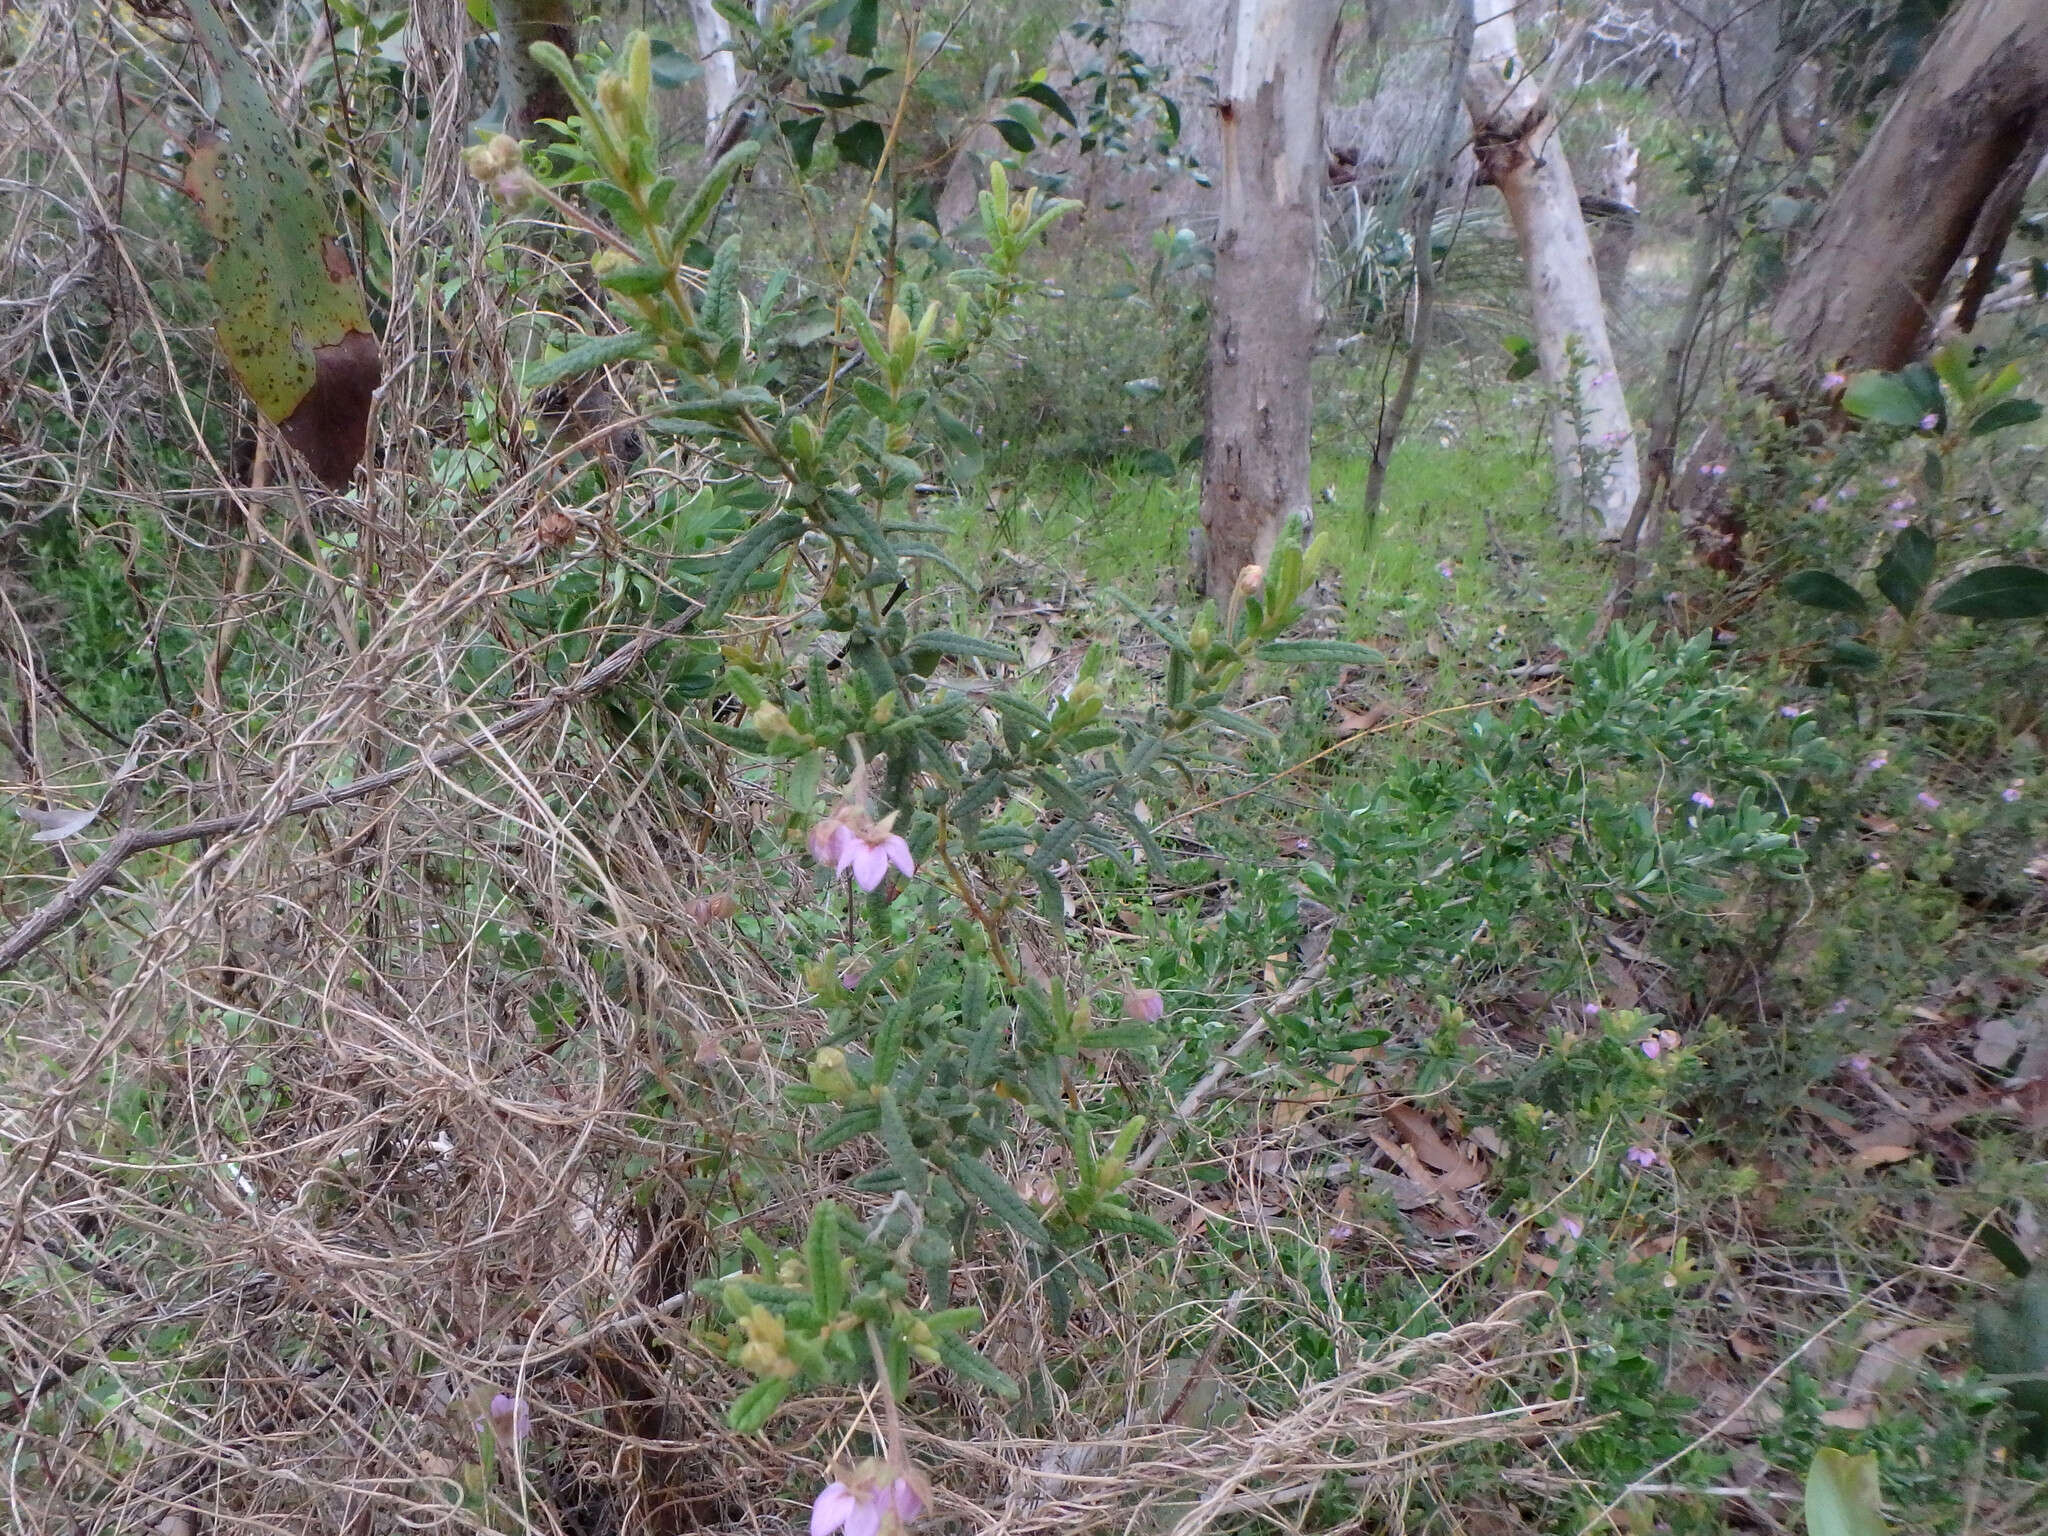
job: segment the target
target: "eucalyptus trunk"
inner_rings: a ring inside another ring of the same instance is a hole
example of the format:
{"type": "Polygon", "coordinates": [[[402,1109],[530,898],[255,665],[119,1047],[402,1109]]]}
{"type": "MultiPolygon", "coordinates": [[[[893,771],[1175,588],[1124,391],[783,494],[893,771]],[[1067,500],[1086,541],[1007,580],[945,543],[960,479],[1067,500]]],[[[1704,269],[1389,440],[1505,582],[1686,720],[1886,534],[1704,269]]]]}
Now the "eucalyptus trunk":
{"type": "Polygon", "coordinates": [[[1557,136],[1558,118],[1545,88],[1530,74],[1518,48],[1513,0],[1473,0],[1474,43],[1464,91],[1482,178],[1503,195],[1526,268],[1535,341],[1542,372],[1558,400],[1552,416],[1552,449],[1560,497],[1567,504],[1580,496],[1598,519],[1602,538],[1618,538],[1630,519],[1640,484],[1635,436],[1609,338],[1594,254],[1568,160],[1557,136]]]}
{"type": "Polygon", "coordinates": [[[1207,590],[1221,598],[1232,589],[1246,566],[1264,565],[1289,514],[1309,512],[1310,372],[1318,321],[1315,272],[1321,192],[1327,176],[1323,137],[1323,104],[1334,53],[1341,0],[1236,0],[1225,40],[1220,117],[1220,216],[1212,307],[1201,517],[1207,590]]]}
{"type": "Polygon", "coordinates": [[[1809,371],[1839,367],[1897,369],[1922,350],[1941,288],[1974,234],[1981,230],[1980,251],[1996,252],[2042,153],[2042,132],[2048,125],[2048,4],[2041,0],[1968,0],[1947,20],[1829,203],[1773,309],[1773,324],[1783,346],[1779,364],[1809,371]]]}

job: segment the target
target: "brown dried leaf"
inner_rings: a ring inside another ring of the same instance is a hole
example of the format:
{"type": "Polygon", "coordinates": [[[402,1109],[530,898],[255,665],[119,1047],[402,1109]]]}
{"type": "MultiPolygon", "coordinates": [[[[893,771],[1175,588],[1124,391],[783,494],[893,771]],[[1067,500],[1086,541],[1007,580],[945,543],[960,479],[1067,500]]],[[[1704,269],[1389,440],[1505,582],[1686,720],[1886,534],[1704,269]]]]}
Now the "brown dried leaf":
{"type": "Polygon", "coordinates": [[[1446,1141],[1426,1115],[1408,1105],[1396,1104],[1385,1111],[1387,1120],[1439,1176],[1435,1181],[1439,1187],[1453,1192],[1475,1187],[1484,1181],[1484,1171],[1446,1141]]]}

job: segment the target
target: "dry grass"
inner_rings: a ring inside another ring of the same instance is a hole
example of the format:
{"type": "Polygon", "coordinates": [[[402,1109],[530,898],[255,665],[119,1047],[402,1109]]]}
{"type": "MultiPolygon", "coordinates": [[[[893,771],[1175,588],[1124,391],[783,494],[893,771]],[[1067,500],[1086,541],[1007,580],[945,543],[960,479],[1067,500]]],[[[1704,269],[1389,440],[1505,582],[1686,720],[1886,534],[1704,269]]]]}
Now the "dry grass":
{"type": "MultiPolygon", "coordinates": [[[[669,555],[645,536],[651,495],[701,471],[670,456],[568,504],[587,445],[483,413],[480,490],[449,469],[473,400],[505,399],[549,263],[527,248],[503,272],[458,155],[479,102],[464,81],[461,6],[419,6],[394,70],[347,58],[351,113],[335,113],[322,40],[280,35],[261,53],[276,88],[327,120],[344,177],[380,208],[389,263],[377,463],[345,498],[307,490],[264,439],[247,474],[230,463],[241,407],[214,359],[195,273],[203,246],[157,151],[193,122],[195,67],[174,25],[115,6],[49,4],[0,20],[17,61],[0,82],[0,380],[6,380],[0,550],[50,518],[127,563],[152,645],[190,647],[160,714],[130,740],[51,687],[38,657],[68,616],[12,573],[0,587],[9,697],[7,792],[34,804],[108,803],[92,836],[234,815],[230,831],[127,859],[82,915],[1,979],[6,1082],[0,1102],[0,1453],[11,1531],[273,1532],[480,1528],[596,1532],[783,1526],[862,1406],[812,1399],[745,1443],[721,1427],[735,1377],[699,1338],[691,1294],[742,1219],[774,1230],[833,1175],[777,1142],[776,1088],[818,1022],[776,954],[792,860],[759,855],[774,797],[634,677],[611,700],[580,689],[562,637],[528,635],[507,608],[575,562],[662,577],[669,555]],[[491,1513],[455,1505],[481,1402],[517,1390],[535,1406],[527,1479],[501,1481],[491,1513]],[[305,815],[293,800],[402,766],[467,737],[481,748],[305,815]],[[574,519],[569,549],[549,550],[536,530],[550,511],[574,519]],[[707,924],[702,899],[735,894],[739,924],[707,924]],[[524,730],[490,734],[532,703],[524,730]]],[[[1218,1319],[1179,1308],[1123,1340],[1101,1313],[1056,1336],[993,1245],[979,1277],[996,1355],[1010,1366],[1137,1363],[1046,1408],[1047,1439],[1019,1439],[975,1402],[939,1395],[918,1418],[947,1513],[1005,1531],[1195,1530],[1297,1506],[1331,1473],[1392,1512],[1447,1446],[1539,1435],[1568,1403],[1503,1404],[1500,1385],[1552,1369],[1513,1314],[1397,1346],[1352,1338],[1345,1371],[1296,1400],[1206,1428],[1150,1427],[1131,1415],[1148,1361],[1202,1349],[1218,1319]]],[[[10,926],[64,896],[87,867],[77,846],[16,843],[1,900],[10,926]]],[[[596,605],[577,654],[648,640],[623,607],[596,605]]]]}

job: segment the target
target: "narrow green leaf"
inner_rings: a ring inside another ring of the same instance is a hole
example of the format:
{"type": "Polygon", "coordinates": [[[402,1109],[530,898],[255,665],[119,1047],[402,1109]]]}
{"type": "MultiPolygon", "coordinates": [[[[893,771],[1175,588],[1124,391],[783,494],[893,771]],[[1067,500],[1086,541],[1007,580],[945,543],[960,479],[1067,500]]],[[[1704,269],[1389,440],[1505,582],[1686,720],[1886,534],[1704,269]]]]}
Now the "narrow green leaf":
{"type": "Polygon", "coordinates": [[[815,1153],[830,1151],[859,1135],[873,1133],[879,1128],[880,1118],[879,1111],[871,1106],[848,1111],[836,1122],[810,1139],[809,1150],[815,1153]]]}
{"type": "Polygon", "coordinates": [[[1033,81],[1019,87],[1014,94],[1027,99],[1053,112],[1071,126],[1079,127],[1075,115],[1059,92],[1043,82],[1033,81]]]}
{"type": "Polygon", "coordinates": [[[1946,615],[1992,621],[2008,621],[2048,616],[2048,570],[2019,564],[2008,564],[1979,568],[1951,582],[1931,601],[1930,610],[1946,615]]]}
{"type": "Polygon", "coordinates": [[[626,331],[603,336],[587,338],[556,357],[535,364],[522,371],[521,384],[529,392],[544,389],[565,378],[584,373],[618,362],[644,357],[650,353],[651,345],[648,336],[638,331],[626,331]]]}
{"type": "Polygon", "coordinates": [[[1052,1247],[1052,1237],[1037,1214],[1030,1209],[1012,1187],[979,1159],[971,1155],[961,1154],[948,1158],[947,1167],[964,1192],[980,1201],[999,1221],[1030,1241],[1044,1247],[1052,1247]]]}
{"type": "Polygon", "coordinates": [[[1874,573],[1874,581],[1879,590],[1902,617],[1910,617],[1918,606],[1932,578],[1936,555],[1935,541],[1923,528],[1913,525],[1899,531],[1874,573]]]}
{"type": "Polygon", "coordinates": [[[1003,643],[943,630],[934,630],[913,637],[905,647],[909,654],[928,653],[967,658],[977,658],[1007,663],[1021,662],[1021,654],[1013,647],[1003,643]]]}
{"type": "Polygon", "coordinates": [[[1370,646],[1334,640],[1275,640],[1262,645],[1257,653],[1262,660],[1286,664],[1330,663],[1356,665],[1385,665],[1386,659],[1383,653],[1370,646]]]}
{"type": "Polygon", "coordinates": [[[814,1211],[805,1246],[805,1260],[811,1287],[813,1304],[822,1323],[837,1319],[845,1303],[845,1286],[840,1257],[838,1209],[828,1200],[820,1202],[814,1211]]]}
{"type": "Polygon", "coordinates": [[[758,140],[747,140],[723,155],[694,191],[671,226],[677,249],[696,238],[719,204],[736,176],[758,156],[760,146],[758,140]]]}
{"type": "Polygon", "coordinates": [[[1804,605],[1828,610],[1860,615],[1867,612],[1867,600],[1856,589],[1832,573],[1816,568],[1793,573],[1781,582],[1781,589],[1787,597],[1804,605]]]}
{"type": "Polygon", "coordinates": [[[800,538],[806,522],[799,513],[785,512],[756,525],[727,554],[720,568],[718,579],[706,594],[700,623],[707,628],[722,617],[726,608],[737,595],[747,578],[777,549],[800,538]]]}
{"type": "Polygon", "coordinates": [[[729,1428],[737,1433],[750,1434],[763,1428],[786,1397],[791,1384],[787,1378],[772,1377],[757,1383],[739,1395],[729,1407],[726,1419],[729,1428]]]}
{"type": "Polygon", "coordinates": [[[879,1134],[892,1166],[901,1178],[905,1189],[913,1198],[922,1201],[929,1191],[929,1172],[924,1158],[916,1146],[893,1089],[884,1086],[878,1098],[879,1134]]]}
{"type": "Polygon", "coordinates": [[[942,1359],[956,1375],[992,1391],[1006,1400],[1013,1400],[1020,1394],[1017,1383],[954,1333],[939,1333],[937,1337],[937,1348],[942,1359]]]}
{"type": "Polygon", "coordinates": [[[1977,415],[1971,423],[1969,430],[1971,436],[1982,436],[2011,427],[2029,424],[2043,417],[2043,405],[2033,400],[2008,398],[1996,402],[1977,415]]]}
{"type": "Polygon", "coordinates": [[[2033,1267],[2031,1262],[2013,1239],[1996,1222],[1985,1226],[1980,1233],[1980,1239],[1985,1247],[2015,1278],[2024,1279],[2028,1277],[2033,1267]]]}

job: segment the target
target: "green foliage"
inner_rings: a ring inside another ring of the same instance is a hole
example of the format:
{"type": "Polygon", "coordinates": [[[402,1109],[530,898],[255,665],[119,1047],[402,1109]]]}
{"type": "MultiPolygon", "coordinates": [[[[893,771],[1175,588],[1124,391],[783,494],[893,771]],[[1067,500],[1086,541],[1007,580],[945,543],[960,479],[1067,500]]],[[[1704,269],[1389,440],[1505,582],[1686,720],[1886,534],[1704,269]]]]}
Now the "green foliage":
{"type": "MultiPolygon", "coordinates": [[[[1187,630],[1142,613],[1172,656],[1159,699],[1121,718],[1109,712],[1100,650],[1058,697],[1002,680],[973,707],[946,664],[1012,661],[1010,647],[948,628],[915,626],[897,606],[918,563],[935,559],[912,499],[944,437],[943,385],[1004,323],[1028,252],[1070,205],[1013,192],[1000,164],[979,201],[986,260],[902,284],[881,316],[848,299],[809,344],[821,351],[822,400],[791,403],[776,388],[780,366],[746,338],[776,335],[788,322],[771,293],[742,306],[736,236],[722,243],[702,278],[684,267],[685,252],[743,155],[729,156],[676,218],[651,151],[650,41],[636,34],[616,67],[589,81],[546,44],[533,49],[577,104],[563,148],[569,179],[614,221],[593,267],[626,331],[570,345],[537,376],[564,379],[578,367],[644,356],[668,376],[656,411],[719,466],[712,503],[739,513],[730,542],[685,577],[696,629],[709,628],[764,582],[814,616],[800,655],[761,640],[725,646],[724,690],[747,711],[745,725],[703,717],[702,730],[748,752],[789,762],[790,835],[823,820],[827,773],[843,776],[839,817],[877,839],[895,827],[929,875],[926,900],[906,919],[879,889],[867,907],[877,946],[854,984],[829,957],[812,968],[834,1035],[792,1100],[834,1110],[813,1145],[873,1147],[874,1162],[851,1186],[896,1197],[865,1231],[821,1203],[801,1251],[775,1254],[752,1242],[757,1269],[716,1287],[736,1325],[731,1358],[760,1379],[733,1403],[727,1422],[745,1432],[765,1425],[790,1393],[879,1375],[900,1398],[913,1362],[946,1366],[985,1388],[1014,1390],[961,1339],[979,1314],[943,1306],[978,1221],[1008,1229],[1063,1311],[1076,1283],[1105,1279],[1090,1251],[1107,1238],[1162,1242],[1171,1235],[1119,1194],[1141,1120],[1125,1118],[1103,1152],[1064,1084],[1080,1053],[1146,1050],[1152,1037],[1136,1025],[1098,1027],[1090,1003],[1024,981],[1007,951],[1009,925],[1032,896],[1049,920],[1065,917],[1061,872],[1081,853],[1158,871],[1166,865],[1137,802],[1194,742],[1215,732],[1262,732],[1226,707],[1251,664],[1369,659],[1361,647],[1285,641],[1322,555],[1290,546],[1275,557],[1263,580],[1187,630]],[[1052,1128],[1073,1151],[1070,1177],[1020,1190],[997,1168],[1019,1112],[1052,1128]],[[878,825],[866,818],[871,795],[888,810],[878,825]]],[[[795,25],[827,20],[814,6],[795,25]]]]}
{"type": "Polygon", "coordinates": [[[1808,1536],[1885,1536],[1887,1528],[1880,1513],[1878,1459],[1873,1453],[1854,1457],[1831,1447],[1817,1451],[1809,1469],[1805,1491],[1805,1513],[1808,1536]]]}

